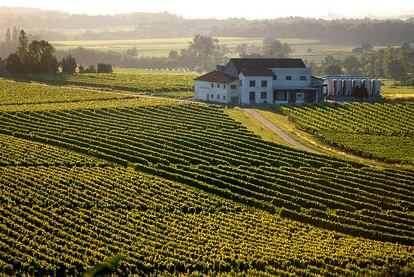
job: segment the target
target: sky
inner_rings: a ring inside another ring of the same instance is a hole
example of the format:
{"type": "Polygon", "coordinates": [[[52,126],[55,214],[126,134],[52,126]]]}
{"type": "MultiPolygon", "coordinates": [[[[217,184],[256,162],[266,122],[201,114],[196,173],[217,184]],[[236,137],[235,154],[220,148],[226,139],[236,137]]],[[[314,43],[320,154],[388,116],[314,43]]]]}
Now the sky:
{"type": "Polygon", "coordinates": [[[255,19],[272,18],[293,16],[314,17],[323,17],[331,15],[356,18],[359,17],[364,17],[368,15],[378,17],[392,17],[400,15],[414,15],[414,0],[348,0],[344,1],[326,0],[297,0],[293,1],[285,0],[255,0],[251,1],[241,0],[209,0],[205,1],[193,0],[147,0],[143,1],[139,0],[118,0],[114,1],[98,0],[67,0],[63,1],[59,0],[0,0],[0,6],[19,7],[27,7],[63,11],[71,13],[96,15],[99,14],[113,14],[137,12],[161,12],[165,11],[183,16],[189,18],[217,18],[242,17],[250,19],[255,19]]]}

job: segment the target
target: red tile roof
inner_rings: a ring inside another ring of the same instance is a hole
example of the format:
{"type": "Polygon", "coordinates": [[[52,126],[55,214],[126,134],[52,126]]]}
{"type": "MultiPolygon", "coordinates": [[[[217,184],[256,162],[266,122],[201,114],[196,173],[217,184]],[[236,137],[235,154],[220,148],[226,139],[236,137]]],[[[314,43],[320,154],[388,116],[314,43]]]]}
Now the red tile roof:
{"type": "Polygon", "coordinates": [[[200,76],[197,78],[194,79],[200,81],[205,81],[219,83],[230,83],[236,80],[237,80],[237,78],[215,70],[215,71],[210,72],[200,76]]]}
{"type": "Polygon", "coordinates": [[[244,74],[242,75],[247,76],[263,76],[272,77],[274,75],[272,71],[273,70],[267,69],[262,70],[260,69],[247,69],[241,72],[244,74]]]}

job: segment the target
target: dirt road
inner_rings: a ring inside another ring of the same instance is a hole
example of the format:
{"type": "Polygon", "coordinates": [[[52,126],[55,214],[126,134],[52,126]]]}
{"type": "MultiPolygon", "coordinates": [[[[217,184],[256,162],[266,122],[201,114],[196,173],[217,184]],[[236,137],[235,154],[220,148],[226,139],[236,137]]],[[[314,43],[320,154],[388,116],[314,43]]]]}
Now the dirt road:
{"type": "Polygon", "coordinates": [[[296,148],[306,151],[314,153],[318,153],[318,152],[312,149],[305,146],[292,138],[267,119],[258,113],[253,109],[244,109],[253,116],[265,126],[268,128],[278,136],[284,141],[296,148]]]}

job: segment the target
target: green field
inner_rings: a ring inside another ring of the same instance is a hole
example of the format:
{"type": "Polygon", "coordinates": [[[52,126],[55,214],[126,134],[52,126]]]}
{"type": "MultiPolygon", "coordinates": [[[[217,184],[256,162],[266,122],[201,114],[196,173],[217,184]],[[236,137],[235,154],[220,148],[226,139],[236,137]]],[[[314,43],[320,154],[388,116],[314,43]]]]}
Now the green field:
{"type": "Polygon", "coordinates": [[[353,103],[349,104],[322,105],[295,107],[282,107],[282,112],[286,115],[302,129],[317,135],[322,138],[327,142],[345,150],[367,157],[394,163],[414,163],[414,105],[410,104],[387,104],[353,103]]]}
{"type": "MultiPolygon", "coordinates": [[[[51,41],[51,43],[57,50],[66,50],[78,47],[103,51],[109,50],[119,52],[124,52],[128,49],[136,47],[139,52],[139,56],[163,57],[167,57],[171,50],[177,50],[186,49],[193,38],[161,38],[157,39],[147,39],[125,40],[96,40],[74,41],[51,41]]],[[[219,41],[219,45],[225,45],[231,52],[238,45],[244,43],[261,47],[263,38],[253,38],[231,37],[216,37],[219,41]]],[[[318,44],[319,40],[293,39],[280,39],[284,42],[288,43],[293,46],[318,44]]]]}
{"type": "MultiPolygon", "coordinates": [[[[381,276],[403,270],[411,275],[414,259],[414,171],[391,168],[380,169],[336,157],[299,151],[261,138],[265,130],[254,128],[254,133],[230,117],[232,110],[219,106],[183,101],[144,97],[133,98],[115,93],[102,92],[92,95],[90,90],[3,81],[8,92],[0,95],[0,154],[0,212],[2,216],[0,243],[0,275],[81,275],[89,268],[118,253],[124,258],[115,272],[119,276],[135,274],[139,276],[151,275],[318,276],[381,276]],[[55,100],[47,102],[48,94],[56,90],[55,100]],[[101,93],[116,97],[98,100],[101,93]],[[26,92],[37,101],[23,100],[26,92]]],[[[411,105],[385,105],[395,113],[397,125],[379,124],[387,117],[377,114],[385,108],[375,105],[378,123],[373,130],[411,134],[411,105]]]]}
{"type": "Polygon", "coordinates": [[[389,101],[402,102],[413,102],[414,100],[414,87],[412,86],[403,86],[390,84],[390,81],[386,81],[384,85],[382,86],[381,91],[381,95],[386,99],[389,101]]]}

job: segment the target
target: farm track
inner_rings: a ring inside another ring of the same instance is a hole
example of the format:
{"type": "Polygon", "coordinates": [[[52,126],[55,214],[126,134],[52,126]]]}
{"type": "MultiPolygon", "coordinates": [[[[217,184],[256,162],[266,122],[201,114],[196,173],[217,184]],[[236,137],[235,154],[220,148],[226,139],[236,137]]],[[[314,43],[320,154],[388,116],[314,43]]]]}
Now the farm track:
{"type": "Polygon", "coordinates": [[[310,148],[305,146],[292,138],[267,119],[258,113],[253,109],[245,109],[248,113],[255,117],[261,123],[268,128],[275,134],[281,138],[284,141],[296,148],[313,153],[318,153],[318,152],[310,148]]]}

